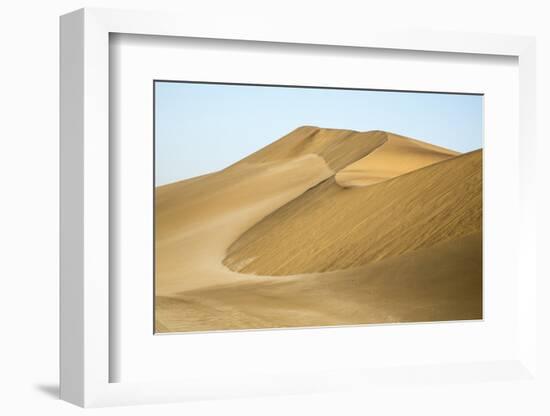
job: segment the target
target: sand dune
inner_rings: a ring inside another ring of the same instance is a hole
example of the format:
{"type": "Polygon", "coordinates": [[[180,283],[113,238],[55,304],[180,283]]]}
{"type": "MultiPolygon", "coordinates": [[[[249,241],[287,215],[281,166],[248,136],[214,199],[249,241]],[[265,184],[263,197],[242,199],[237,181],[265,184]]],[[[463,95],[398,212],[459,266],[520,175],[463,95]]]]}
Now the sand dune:
{"type": "Polygon", "coordinates": [[[481,230],[481,171],[482,151],[475,151],[409,173],[375,185],[346,189],[339,186],[332,178],[323,182],[268,216],[251,228],[230,246],[223,264],[235,271],[265,275],[284,275],[330,271],[357,266],[433,245],[440,242],[470,234],[481,230]]]}
{"type": "Polygon", "coordinates": [[[362,157],[384,142],[386,135],[382,132],[360,133],[348,130],[323,129],[312,127],[301,127],[266,147],[222,171],[158,187],[155,192],[156,292],[162,294],[208,286],[246,278],[239,274],[229,272],[221,263],[230,244],[255,223],[312,187],[333,176],[335,171],[329,167],[340,167],[362,157]]]}
{"type": "Polygon", "coordinates": [[[404,174],[458,155],[460,153],[402,136],[386,132],[386,141],[368,155],[346,166],[337,173],[335,177],[336,181],[340,186],[347,187],[372,185],[404,174]]]}
{"type": "Polygon", "coordinates": [[[157,188],[155,201],[156,295],[155,319],[157,332],[349,324],[481,318],[481,151],[458,156],[452,151],[381,131],[361,132],[304,126],[221,171],[157,188]]]}

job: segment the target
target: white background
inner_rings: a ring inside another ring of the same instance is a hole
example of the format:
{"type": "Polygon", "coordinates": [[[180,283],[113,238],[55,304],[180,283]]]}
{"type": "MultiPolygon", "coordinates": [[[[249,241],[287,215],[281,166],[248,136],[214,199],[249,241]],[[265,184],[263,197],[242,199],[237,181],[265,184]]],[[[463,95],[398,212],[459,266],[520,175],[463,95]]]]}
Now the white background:
{"type": "MultiPolygon", "coordinates": [[[[58,334],[58,155],[58,15],[85,6],[177,10],[195,14],[206,23],[217,18],[234,19],[236,23],[246,15],[267,17],[285,24],[300,24],[307,30],[307,24],[348,25],[381,24],[449,30],[538,35],[538,73],[539,187],[544,194],[539,205],[539,212],[550,211],[548,192],[550,176],[546,158],[549,152],[549,123],[543,119],[550,114],[550,36],[544,2],[526,0],[513,2],[464,0],[459,2],[427,1],[340,1],[327,4],[321,1],[234,1],[229,2],[197,1],[69,1],[53,0],[48,2],[28,1],[4,3],[0,15],[2,54],[1,72],[0,173],[2,184],[2,200],[0,205],[2,269],[1,311],[3,330],[0,351],[0,410],[5,414],[74,414],[83,410],[57,400],[58,334]]],[[[409,414],[549,414],[548,401],[542,409],[541,392],[529,390],[529,385],[521,386],[501,383],[497,385],[443,385],[437,387],[438,395],[422,387],[399,390],[392,388],[375,396],[340,393],[322,395],[189,403],[185,404],[92,410],[100,414],[190,414],[195,415],[240,414],[401,414],[405,411],[409,414]]],[[[539,243],[548,248],[549,221],[539,216],[539,243]]],[[[548,306],[543,304],[540,311],[546,313],[539,324],[548,328],[548,306]]],[[[539,292],[549,293],[549,283],[541,281],[539,292]]],[[[549,375],[547,357],[540,355],[541,364],[549,375]]],[[[545,264],[541,276],[550,276],[549,268],[545,264]]],[[[543,346],[550,350],[547,330],[543,346]]]]}

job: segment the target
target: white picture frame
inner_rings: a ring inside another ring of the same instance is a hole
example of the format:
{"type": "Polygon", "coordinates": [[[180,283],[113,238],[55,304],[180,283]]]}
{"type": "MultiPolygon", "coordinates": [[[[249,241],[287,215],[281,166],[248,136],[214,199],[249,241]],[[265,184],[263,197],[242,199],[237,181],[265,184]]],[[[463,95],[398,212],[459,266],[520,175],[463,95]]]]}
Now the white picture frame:
{"type": "Polygon", "coordinates": [[[519,62],[520,214],[518,249],[518,269],[521,273],[521,284],[518,291],[519,354],[515,359],[504,362],[484,362],[458,365],[447,362],[421,370],[421,379],[436,379],[442,372],[463,381],[480,382],[469,372],[494,367],[519,381],[527,379],[537,382],[536,339],[536,323],[535,216],[534,172],[535,150],[535,40],[529,37],[479,34],[378,31],[361,28],[337,33],[314,27],[306,32],[292,27],[281,28],[268,22],[250,22],[250,27],[239,25],[238,30],[229,22],[219,21],[208,27],[186,15],[101,9],[82,9],[61,17],[61,350],[61,398],[82,407],[181,401],[197,398],[233,397],[290,393],[334,391],[349,385],[386,383],[398,373],[405,379],[410,372],[384,368],[365,373],[334,370],[332,376],[321,379],[315,375],[297,377],[290,373],[258,379],[240,380],[235,384],[235,374],[221,374],[215,380],[199,379],[139,383],[111,382],[109,367],[114,358],[109,346],[110,329],[109,260],[110,195],[109,118],[109,35],[115,33],[217,39],[274,42],[342,47],[374,48],[452,53],[516,56],[519,62]]]}

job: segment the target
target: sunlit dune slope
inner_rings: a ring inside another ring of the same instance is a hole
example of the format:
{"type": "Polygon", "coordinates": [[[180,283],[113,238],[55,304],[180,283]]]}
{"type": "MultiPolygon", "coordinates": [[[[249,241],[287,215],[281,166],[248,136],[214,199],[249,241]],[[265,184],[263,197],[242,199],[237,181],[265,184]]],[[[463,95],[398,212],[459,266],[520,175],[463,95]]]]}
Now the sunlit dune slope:
{"type": "Polygon", "coordinates": [[[336,182],[341,186],[346,187],[371,185],[435,163],[460,154],[454,151],[409,138],[390,133],[386,133],[387,140],[370,154],[346,166],[336,174],[336,182]]]}
{"type": "Polygon", "coordinates": [[[248,282],[233,283],[166,296],[157,296],[157,327],[159,332],[178,331],[197,331],[285,327],[304,327],[322,325],[344,325],[378,323],[482,319],[482,260],[481,233],[477,233],[437,244],[431,247],[407,253],[363,266],[339,271],[286,277],[268,277],[248,282]]]}
{"type": "Polygon", "coordinates": [[[481,231],[482,205],[482,151],[478,150],[437,163],[371,186],[348,188],[343,188],[336,183],[333,177],[321,183],[272,213],[247,231],[229,247],[224,263],[229,269],[243,273],[266,275],[287,275],[305,273],[323,272],[354,267],[430,246],[448,240],[481,231]]]}

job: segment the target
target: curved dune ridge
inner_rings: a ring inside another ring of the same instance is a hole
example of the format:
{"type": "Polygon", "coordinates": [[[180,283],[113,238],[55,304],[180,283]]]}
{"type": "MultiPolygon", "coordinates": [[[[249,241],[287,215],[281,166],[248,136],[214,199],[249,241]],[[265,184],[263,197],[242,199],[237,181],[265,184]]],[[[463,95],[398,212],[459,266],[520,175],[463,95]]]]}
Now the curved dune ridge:
{"type": "Polygon", "coordinates": [[[240,279],[236,273],[228,273],[221,263],[230,243],[264,217],[298,196],[311,187],[334,175],[321,156],[307,154],[290,160],[244,165],[236,169],[226,170],[157,188],[155,205],[156,291],[159,295],[193,289],[240,279]]]}
{"type": "Polygon", "coordinates": [[[386,139],[384,143],[366,156],[346,166],[337,172],[335,176],[336,182],[342,187],[365,186],[381,182],[458,155],[460,154],[454,151],[409,138],[386,132],[386,139]]]}
{"type": "Polygon", "coordinates": [[[155,313],[156,331],[161,332],[400,322],[481,318],[482,150],[461,155],[454,151],[383,131],[364,132],[303,126],[223,170],[156,188],[155,195],[155,313]]]}

